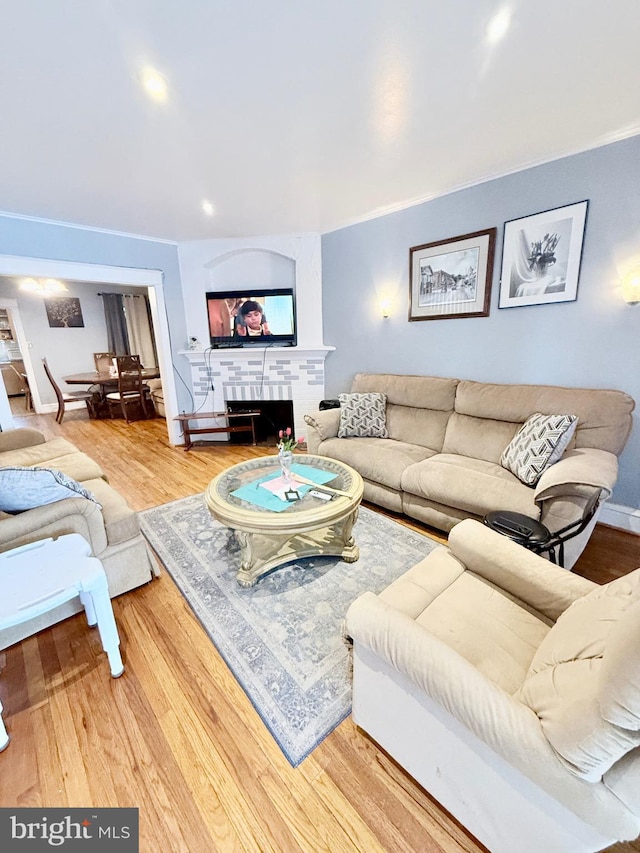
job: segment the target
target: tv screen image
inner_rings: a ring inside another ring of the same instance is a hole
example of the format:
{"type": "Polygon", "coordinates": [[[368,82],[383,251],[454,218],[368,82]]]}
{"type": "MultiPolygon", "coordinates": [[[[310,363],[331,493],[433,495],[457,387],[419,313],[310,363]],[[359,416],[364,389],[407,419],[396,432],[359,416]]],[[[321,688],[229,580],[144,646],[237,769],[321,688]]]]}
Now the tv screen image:
{"type": "Polygon", "coordinates": [[[264,344],[295,345],[296,339],[295,308],[293,289],[272,289],[263,291],[233,291],[210,293],[206,294],[210,339],[212,347],[227,346],[243,346],[251,344],[264,344]]]}

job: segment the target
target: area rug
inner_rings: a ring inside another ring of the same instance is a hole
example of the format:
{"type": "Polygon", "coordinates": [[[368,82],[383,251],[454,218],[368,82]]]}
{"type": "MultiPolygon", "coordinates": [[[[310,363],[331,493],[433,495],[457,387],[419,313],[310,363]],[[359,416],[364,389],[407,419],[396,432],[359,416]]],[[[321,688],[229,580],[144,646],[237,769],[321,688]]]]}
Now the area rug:
{"type": "Polygon", "coordinates": [[[348,651],[342,639],[342,621],[350,603],[365,590],[379,592],[438,545],[435,541],[363,506],[353,532],[361,553],[358,562],[348,564],[336,557],[314,557],[287,564],[263,577],[252,589],[241,588],[235,579],[240,563],[239,549],[231,532],[212,518],[200,494],[139,513],[142,530],[292,766],[296,766],[351,712],[351,692],[348,651]]]}

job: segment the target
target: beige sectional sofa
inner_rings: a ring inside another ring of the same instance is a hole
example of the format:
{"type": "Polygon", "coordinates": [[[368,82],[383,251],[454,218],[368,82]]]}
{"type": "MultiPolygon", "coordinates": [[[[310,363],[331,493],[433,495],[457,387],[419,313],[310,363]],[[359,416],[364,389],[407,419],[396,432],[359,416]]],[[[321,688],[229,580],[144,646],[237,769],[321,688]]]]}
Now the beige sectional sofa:
{"type": "MultiPolygon", "coordinates": [[[[96,462],[65,439],[58,437],[48,440],[39,431],[32,429],[16,429],[0,433],[0,467],[24,466],[55,469],[74,479],[94,495],[98,503],[79,497],[68,498],[14,514],[0,513],[0,552],[31,542],[70,533],[79,533],[89,542],[94,556],[100,559],[106,572],[111,598],[149,581],[158,570],[140,531],[137,516],[122,496],[110,486],[104,473],[96,462]]],[[[31,622],[0,632],[0,648],[4,648],[80,610],[81,604],[76,600],[65,604],[31,622]]]]}
{"type": "MultiPolygon", "coordinates": [[[[481,519],[488,512],[501,509],[523,513],[544,522],[553,532],[581,517],[583,508],[594,488],[600,487],[608,498],[618,475],[617,457],[625,446],[632,424],[633,399],[622,391],[569,388],[538,385],[494,384],[451,378],[382,374],[356,374],[351,391],[356,393],[379,392],[386,395],[386,422],[389,438],[337,438],[341,410],[331,409],[306,415],[308,452],[338,459],[358,470],[365,482],[364,499],[396,512],[403,513],[445,532],[466,517],[481,519]],[[535,487],[527,486],[500,464],[501,455],[522,424],[535,412],[546,414],[572,414],[578,417],[576,433],[560,461],[545,471],[535,487]]],[[[582,551],[595,524],[596,518],[585,531],[566,544],[565,565],[569,569],[582,551]]]]}
{"type": "Polygon", "coordinates": [[[602,586],[563,570],[469,518],[452,529],[447,548],[440,546],[378,595],[366,591],[347,610],[345,632],[354,642],[353,720],[494,853],[591,853],[640,834],[640,569],[602,586]]]}

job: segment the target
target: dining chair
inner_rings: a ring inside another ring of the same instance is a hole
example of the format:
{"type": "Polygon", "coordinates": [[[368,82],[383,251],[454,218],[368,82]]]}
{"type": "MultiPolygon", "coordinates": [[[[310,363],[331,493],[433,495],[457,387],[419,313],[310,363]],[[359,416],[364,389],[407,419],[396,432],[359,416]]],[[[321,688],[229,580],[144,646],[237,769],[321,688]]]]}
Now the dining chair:
{"type": "Polygon", "coordinates": [[[48,365],[46,357],[42,357],[42,362],[46,375],[50,382],[56,395],[58,406],[58,411],[56,417],[57,424],[61,424],[65,413],[65,403],[81,401],[87,402],[91,400],[93,396],[93,391],[74,391],[63,393],[55,380],[48,365]]]}
{"type": "Polygon", "coordinates": [[[112,366],[113,360],[116,356],[116,354],[112,352],[93,353],[95,366],[98,373],[107,373],[112,366]]]}
{"type": "Polygon", "coordinates": [[[24,394],[25,400],[25,407],[26,411],[32,411],[33,409],[32,398],[28,378],[26,373],[19,371],[12,362],[10,366],[14,373],[19,377],[21,388],[21,393],[24,394]]]}
{"type": "Polygon", "coordinates": [[[141,407],[145,420],[148,416],[145,397],[148,392],[148,387],[142,383],[142,368],[139,355],[117,356],[116,361],[118,373],[117,379],[118,383],[118,391],[107,393],[106,397],[113,417],[113,406],[120,405],[125,420],[129,423],[128,405],[133,404],[141,407]]]}

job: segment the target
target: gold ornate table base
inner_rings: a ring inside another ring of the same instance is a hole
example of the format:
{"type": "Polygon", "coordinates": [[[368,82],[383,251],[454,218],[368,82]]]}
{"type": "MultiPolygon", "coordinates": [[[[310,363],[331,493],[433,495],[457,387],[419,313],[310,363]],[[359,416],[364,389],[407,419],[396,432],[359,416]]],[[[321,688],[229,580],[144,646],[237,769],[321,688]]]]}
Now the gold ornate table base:
{"type": "Polygon", "coordinates": [[[352,535],[352,530],[358,515],[358,507],[341,520],[327,526],[297,534],[252,533],[239,530],[233,531],[241,550],[241,567],[237,574],[238,584],[245,589],[253,586],[263,576],[272,570],[294,560],[317,556],[337,556],[349,563],[356,562],[359,557],[359,549],[352,535]]]}

